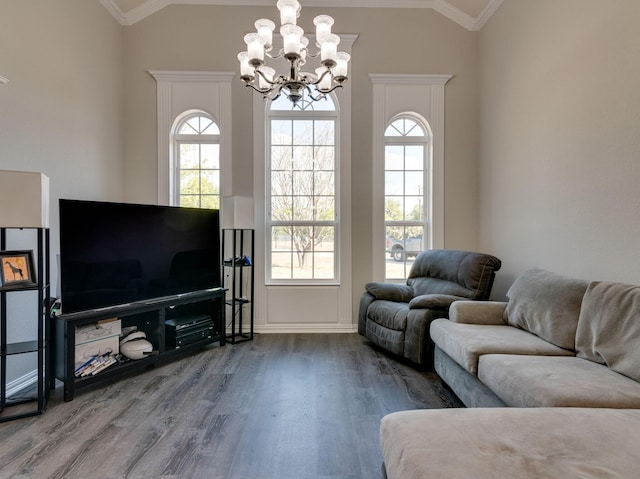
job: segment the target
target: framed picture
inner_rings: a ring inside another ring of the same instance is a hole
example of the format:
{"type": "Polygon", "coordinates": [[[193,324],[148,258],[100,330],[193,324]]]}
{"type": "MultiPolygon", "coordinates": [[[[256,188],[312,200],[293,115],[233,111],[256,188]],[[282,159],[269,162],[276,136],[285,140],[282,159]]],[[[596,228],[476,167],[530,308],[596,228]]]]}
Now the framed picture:
{"type": "Polygon", "coordinates": [[[20,287],[36,285],[36,281],[33,263],[33,251],[0,251],[0,258],[1,263],[0,272],[0,287],[11,287],[13,286],[20,287]]]}

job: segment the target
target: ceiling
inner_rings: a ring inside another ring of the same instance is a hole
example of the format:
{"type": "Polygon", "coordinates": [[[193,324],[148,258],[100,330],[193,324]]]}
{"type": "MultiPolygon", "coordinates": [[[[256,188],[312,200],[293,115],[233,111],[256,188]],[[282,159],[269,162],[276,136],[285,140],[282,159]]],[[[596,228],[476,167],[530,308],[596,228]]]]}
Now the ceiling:
{"type": "MultiPolygon", "coordinates": [[[[470,31],[479,31],[504,0],[360,0],[302,0],[303,6],[316,7],[369,7],[392,8],[431,8],[470,31]]],[[[277,0],[97,0],[123,25],[132,25],[163,8],[171,4],[210,5],[275,6],[277,0]]]]}

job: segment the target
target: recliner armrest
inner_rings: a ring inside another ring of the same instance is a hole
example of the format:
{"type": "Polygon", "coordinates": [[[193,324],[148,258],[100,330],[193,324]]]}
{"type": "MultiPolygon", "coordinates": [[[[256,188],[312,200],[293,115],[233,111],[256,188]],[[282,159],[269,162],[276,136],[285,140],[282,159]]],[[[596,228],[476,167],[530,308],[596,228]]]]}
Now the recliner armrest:
{"type": "Polygon", "coordinates": [[[407,285],[394,283],[372,282],[365,285],[365,290],[377,299],[380,300],[385,300],[399,302],[409,302],[413,297],[413,288],[407,285]]]}
{"type": "Polygon", "coordinates": [[[457,301],[451,304],[449,312],[449,320],[458,323],[492,325],[502,325],[507,324],[503,318],[504,311],[508,302],[486,301],[457,301]]]}
{"type": "Polygon", "coordinates": [[[448,310],[451,304],[456,301],[467,299],[462,297],[452,295],[440,294],[426,294],[424,295],[416,296],[411,300],[409,305],[410,309],[433,309],[448,310]]]}

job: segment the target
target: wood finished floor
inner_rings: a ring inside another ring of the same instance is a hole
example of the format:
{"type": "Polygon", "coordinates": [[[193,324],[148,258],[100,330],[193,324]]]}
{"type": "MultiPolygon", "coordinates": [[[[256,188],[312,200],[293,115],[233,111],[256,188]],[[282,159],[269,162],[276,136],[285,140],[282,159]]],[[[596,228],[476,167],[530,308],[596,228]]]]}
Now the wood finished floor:
{"type": "Polygon", "coordinates": [[[259,334],[254,341],[222,347],[212,346],[196,353],[96,389],[78,393],[72,402],[63,403],[60,386],[53,394],[43,416],[0,424],[0,478],[90,478],[305,479],[360,479],[379,478],[382,460],[378,440],[379,422],[384,414],[405,409],[453,407],[460,404],[441,387],[436,374],[421,372],[374,347],[358,334],[259,334]]]}

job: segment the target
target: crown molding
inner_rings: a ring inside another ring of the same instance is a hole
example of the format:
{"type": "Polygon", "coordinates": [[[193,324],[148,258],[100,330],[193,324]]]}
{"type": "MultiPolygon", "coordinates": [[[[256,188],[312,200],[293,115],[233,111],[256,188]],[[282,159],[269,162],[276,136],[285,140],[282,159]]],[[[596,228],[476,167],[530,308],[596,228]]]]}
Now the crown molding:
{"type": "Polygon", "coordinates": [[[491,0],[484,9],[481,13],[476,20],[477,30],[482,29],[487,22],[502,4],[504,0],[491,0]]]}
{"type": "MultiPolygon", "coordinates": [[[[398,0],[391,2],[387,0],[351,0],[347,2],[343,0],[305,0],[303,5],[313,7],[400,8],[431,8],[470,31],[479,31],[498,8],[504,0],[491,0],[477,19],[450,4],[447,0],[398,0]]],[[[130,26],[172,4],[191,5],[264,6],[274,6],[274,0],[149,0],[125,13],[118,7],[114,0],[98,0],[121,25],[130,26]]]]}

